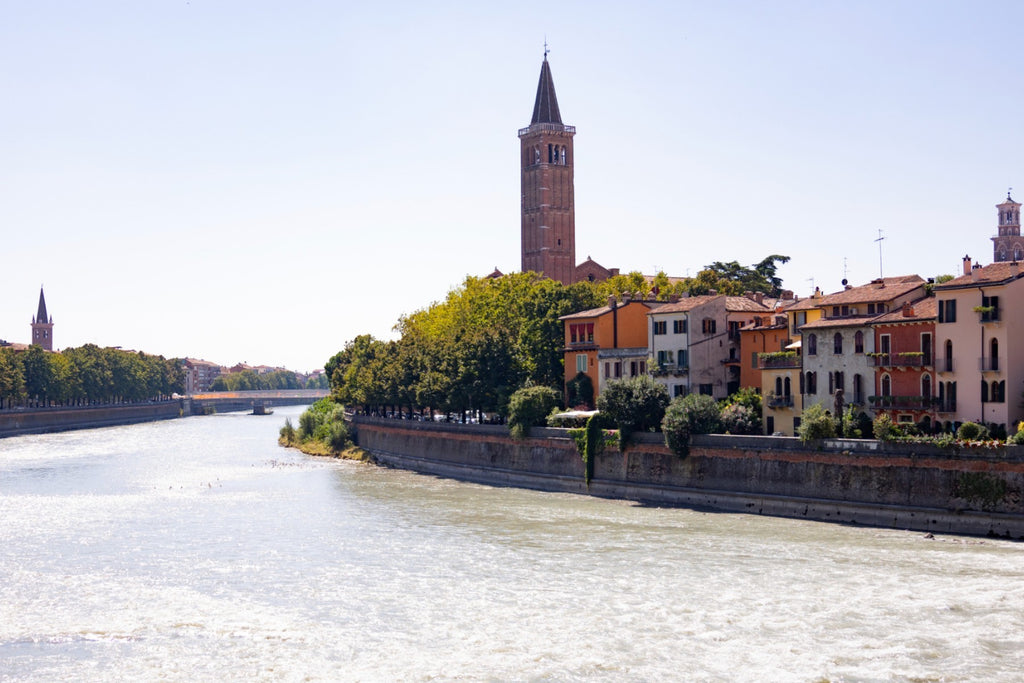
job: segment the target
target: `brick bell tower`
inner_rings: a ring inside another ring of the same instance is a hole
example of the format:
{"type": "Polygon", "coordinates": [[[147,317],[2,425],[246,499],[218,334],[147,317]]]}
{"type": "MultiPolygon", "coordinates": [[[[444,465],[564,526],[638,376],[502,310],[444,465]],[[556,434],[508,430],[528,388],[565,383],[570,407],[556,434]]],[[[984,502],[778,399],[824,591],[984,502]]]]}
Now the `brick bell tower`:
{"type": "Polygon", "coordinates": [[[1021,236],[1020,208],[1021,204],[1013,201],[1008,191],[1006,200],[996,207],[999,213],[998,230],[998,235],[991,238],[993,242],[994,255],[993,260],[997,262],[1016,261],[1024,260],[1024,241],[1021,236]]]}
{"type": "Polygon", "coordinates": [[[43,288],[41,287],[37,313],[33,318],[31,326],[32,332],[32,339],[31,344],[39,346],[48,351],[53,351],[53,338],[52,334],[53,326],[53,322],[52,317],[48,316],[44,297],[43,288]]]}
{"type": "Polygon", "coordinates": [[[545,50],[531,123],[517,132],[521,142],[521,246],[522,272],[534,271],[567,285],[574,281],[575,263],[574,178],[573,127],[562,124],[545,45],[545,50]]]}

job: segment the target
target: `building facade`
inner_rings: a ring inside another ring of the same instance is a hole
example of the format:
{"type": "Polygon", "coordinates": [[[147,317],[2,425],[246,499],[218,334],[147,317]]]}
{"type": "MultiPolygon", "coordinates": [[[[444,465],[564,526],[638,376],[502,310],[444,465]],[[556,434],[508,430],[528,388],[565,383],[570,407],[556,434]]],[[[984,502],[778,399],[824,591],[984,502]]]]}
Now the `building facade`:
{"type": "Polygon", "coordinates": [[[876,350],[871,356],[875,367],[874,390],[869,399],[874,415],[887,413],[895,424],[920,424],[925,431],[931,431],[938,420],[935,369],[935,322],[937,309],[935,297],[929,297],[913,302],[909,302],[896,310],[876,318],[873,323],[876,350]]]}
{"type": "Polygon", "coordinates": [[[985,267],[974,265],[969,257],[965,257],[963,275],[934,287],[937,309],[935,331],[936,347],[936,380],[939,417],[945,421],[944,427],[955,427],[966,420],[1004,428],[1012,433],[1024,415],[1020,405],[1024,376],[1024,279],[1019,262],[997,262],[985,267]]]}
{"type": "Polygon", "coordinates": [[[576,128],[562,124],[549,63],[545,52],[530,125],[518,131],[521,145],[521,260],[523,272],[534,271],[566,285],[574,282],[576,270],[575,250],[574,173],[573,139],[576,128]]]}

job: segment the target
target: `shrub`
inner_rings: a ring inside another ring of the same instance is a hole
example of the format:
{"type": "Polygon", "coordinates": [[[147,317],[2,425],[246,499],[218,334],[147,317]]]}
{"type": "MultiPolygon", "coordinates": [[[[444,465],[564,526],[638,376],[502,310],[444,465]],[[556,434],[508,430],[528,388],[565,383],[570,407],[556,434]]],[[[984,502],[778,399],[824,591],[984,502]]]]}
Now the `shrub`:
{"type": "Polygon", "coordinates": [[[1015,445],[1024,445],[1024,421],[1017,423],[1017,428],[1015,433],[1007,439],[1007,443],[1015,445]]]}
{"type": "Polygon", "coordinates": [[[889,441],[895,438],[897,431],[890,416],[885,413],[881,413],[873,420],[873,431],[876,439],[883,441],[889,441]]]}
{"type": "Polygon", "coordinates": [[[731,404],[721,411],[721,430],[728,434],[739,435],[756,435],[761,433],[761,421],[759,415],[755,415],[750,407],[740,404],[731,404]]]}
{"type": "Polygon", "coordinates": [[[280,431],[280,441],[285,445],[289,446],[294,444],[296,439],[296,430],[289,417],[287,418],[284,425],[280,431]]]}
{"type": "Polygon", "coordinates": [[[567,383],[568,406],[581,406],[592,407],[594,399],[594,390],[591,378],[587,374],[580,372],[574,378],[567,383]]]}
{"type": "Polygon", "coordinates": [[[349,434],[344,421],[336,421],[330,423],[325,441],[332,450],[340,452],[346,447],[349,439],[349,434]]]}
{"type": "Polygon", "coordinates": [[[820,404],[814,404],[803,411],[801,423],[798,429],[798,435],[802,442],[816,439],[831,438],[836,435],[836,426],[835,421],[829,412],[820,404]]]}
{"type": "Polygon", "coordinates": [[[628,440],[629,435],[635,431],[645,431],[657,428],[661,423],[670,400],[667,389],[648,375],[642,375],[635,378],[610,382],[603,393],[597,399],[597,409],[620,430],[620,447],[624,447],[628,440]]]}
{"type": "Polygon", "coordinates": [[[969,421],[961,424],[957,431],[957,439],[964,441],[971,441],[985,439],[988,435],[988,430],[983,426],[974,422],[969,421]]]}
{"type": "Polygon", "coordinates": [[[662,429],[665,435],[666,444],[672,452],[682,457],[688,454],[690,436],[694,434],[711,433],[718,431],[721,425],[720,412],[717,402],[711,396],[690,394],[684,397],[678,397],[669,404],[662,422],[662,429]]]}
{"type": "Polygon", "coordinates": [[[299,440],[305,440],[313,438],[314,434],[319,423],[317,416],[311,409],[307,409],[300,415],[298,433],[299,440]]]}
{"type": "Polygon", "coordinates": [[[532,386],[522,388],[513,393],[509,401],[508,416],[508,423],[511,436],[516,439],[521,439],[525,437],[530,427],[545,425],[547,416],[558,406],[559,400],[558,392],[547,386],[532,386]]]}

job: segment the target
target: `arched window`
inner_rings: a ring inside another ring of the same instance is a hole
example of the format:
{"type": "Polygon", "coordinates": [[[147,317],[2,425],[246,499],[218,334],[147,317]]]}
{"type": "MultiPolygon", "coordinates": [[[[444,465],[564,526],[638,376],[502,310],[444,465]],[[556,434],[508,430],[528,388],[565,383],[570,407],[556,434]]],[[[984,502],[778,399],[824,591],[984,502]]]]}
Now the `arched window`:
{"type": "Polygon", "coordinates": [[[775,382],[775,392],[776,396],[780,396],[783,394],[782,389],[782,377],[776,377],[775,382]]]}
{"type": "Polygon", "coordinates": [[[932,395],[932,384],[930,375],[926,374],[922,376],[921,383],[921,395],[927,399],[930,399],[932,395]]]}
{"type": "Polygon", "coordinates": [[[853,402],[859,404],[863,403],[863,395],[862,378],[860,374],[855,374],[853,380],[853,389],[854,391],[853,402]]]}
{"type": "Polygon", "coordinates": [[[791,380],[789,376],[786,376],[784,380],[784,386],[783,395],[787,397],[791,395],[791,380]]]}
{"type": "Polygon", "coordinates": [[[988,402],[989,398],[989,387],[987,382],[983,379],[981,382],[981,390],[980,394],[982,402],[988,402]]]}
{"type": "Polygon", "coordinates": [[[807,351],[808,355],[816,355],[816,341],[817,343],[816,335],[812,333],[808,337],[807,351]]]}
{"type": "Polygon", "coordinates": [[[567,164],[566,155],[566,148],[563,146],[561,149],[561,157],[560,161],[561,165],[565,165],[567,164]]]}
{"type": "Polygon", "coordinates": [[[997,261],[1007,261],[1007,253],[1005,247],[1001,247],[999,251],[998,257],[997,261]]]}
{"type": "Polygon", "coordinates": [[[855,334],[854,340],[855,344],[854,353],[859,354],[864,353],[864,336],[862,331],[858,330],[855,334]]]}
{"type": "Polygon", "coordinates": [[[843,340],[842,335],[837,332],[834,336],[834,354],[842,354],[843,340]]]}
{"type": "Polygon", "coordinates": [[[951,372],[953,368],[953,345],[951,340],[947,340],[945,344],[945,354],[944,371],[951,372]]]}
{"type": "Polygon", "coordinates": [[[1020,261],[1024,258],[1024,254],[1020,245],[1014,245],[1014,261],[1020,261]]]}
{"type": "Polygon", "coordinates": [[[999,367],[998,353],[999,349],[998,341],[996,338],[992,338],[990,344],[990,353],[991,361],[989,366],[991,370],[998,371],[999,367]]]}
{"type": "Polygon", "coordinates": [[[891,396],[891,379],[888,373],[882,375],[881,384],[881,396],[891,396]]]}

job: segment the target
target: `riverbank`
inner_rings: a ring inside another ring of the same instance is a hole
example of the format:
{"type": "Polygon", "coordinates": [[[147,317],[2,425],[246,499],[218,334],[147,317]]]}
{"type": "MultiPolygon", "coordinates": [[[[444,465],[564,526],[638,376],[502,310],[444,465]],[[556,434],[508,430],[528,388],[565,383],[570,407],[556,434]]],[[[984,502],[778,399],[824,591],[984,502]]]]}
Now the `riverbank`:
{"type": "Polygon", "coordinates": [[[177,418],[183,415],[183,403],[181,399],[170,400],[150,403],[34,409],[30,410],[12,409],[0,411],[0,438],[22,435],[47,433],[149,422],[177,418]]]}
{"type": "Polygon", "coordinates": [[[487,484],[569,492],[649,503],[935,532],[1024,539],[1024,448],[945,450],[925,445],[882,443],[871,440],[830,440],[810,445],[791,437],[694,436],[690,456],[681,459],[666,448],[659,434],[639,434],[625,453],[609,450],[597,456],[589,486],[584,480],[584,464],[566,430],[535,429],[522,441],[511,440],[506,427],[481,425],[453,425],[354,417],[359,444],[381,464],[487,484]]]}

